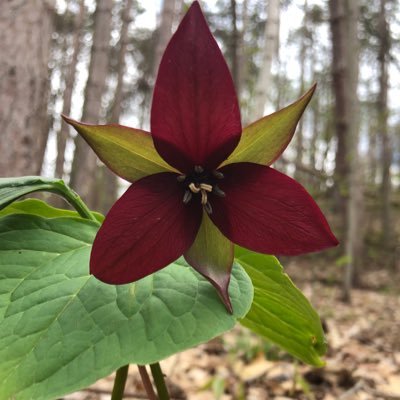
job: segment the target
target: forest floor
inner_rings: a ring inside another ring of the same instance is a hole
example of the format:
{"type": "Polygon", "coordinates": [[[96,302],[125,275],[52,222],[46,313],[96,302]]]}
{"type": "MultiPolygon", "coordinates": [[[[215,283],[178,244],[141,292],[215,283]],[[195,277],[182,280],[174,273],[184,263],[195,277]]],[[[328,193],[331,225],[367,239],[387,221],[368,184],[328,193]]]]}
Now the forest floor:
{"type": "MultiPolygon", "coordinates": [[[[270,400],[400,400],[400,299],[398,295],[400,286],[400,273],[392,273],[382,270],[363,273],[364,288],[353,291],[351,305],[342,302],[338,279],[340,272],[337,266],[318,266],[317,258],[311,264],[305,260],[288,265],[286,271],[309,299],[321,316],[326,332],[329,349],[325,358],[326,366],[318,369],[309,367],[295,361],[282,351],[252,335],[246,329],[238,327],[217,339],[169,358],[161,363],[173,399],[206,400],[270,400]]],[[[86,390],[65,397],[65,400],[109,400],[113,380],[112,376],[100,381],[86,390]]],[[[126,399],[141,399],[146,398],[136,367],[131,366],[126,389],[126,399]]]]}

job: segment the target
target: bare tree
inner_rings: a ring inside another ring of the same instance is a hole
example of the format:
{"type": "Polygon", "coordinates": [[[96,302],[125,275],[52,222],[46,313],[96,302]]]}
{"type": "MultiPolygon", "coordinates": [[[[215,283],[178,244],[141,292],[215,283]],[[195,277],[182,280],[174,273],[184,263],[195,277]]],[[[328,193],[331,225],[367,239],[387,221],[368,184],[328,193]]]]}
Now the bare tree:
{"type": "Polygon", "coordinates": [[[392,154],[388,129],[388,82],[389,78],[388,67],[390,55],[390,47],[391,43],[386,8],[387,0],[380,0],[380,10],[378,24],[379,47],[378,51],[379,73],[379,90],[377,106],[378,116],[378,129],[381,141],[381,153],[380,157],[381,169],[381,186],[382,206],[381,221],[382,237],[384,245],[390,247],[392,240],[392,233],[393,231],[391,217],[391,206],[390,202],[391,192],[391,183],[390,170],[392,159],[392,154]]]}
{"type": "MultiPolygon", "coordinates": [[[[102,107],[102,98],[106,88],[106,80],[109,69],[109,55],[110,49],[109,45],[110,37],[113,0],[98,0],[96,10],[94,14],[94,21],[93,42],[92,46],[88,80],[85,89],[85,97],[82,116],[83,121],[91,123],[98,123],[101,115],[102,107]]],[[[78,192],[87,203],[91,207],[96,204],[96,155],[89,147],[82,138],[78,135],[75,140],[75,152],[72,166],[70,182],[71,186],[78,192]]]]}
{"type": "Polygon", "coordinates": [[[333,58],[333,89],[335,96],[335,111],[336,133],[338,146],[336,156],[336,175],[342,200],[343,224],[345,233],[342,237],[345,241],[346,266],[343,284],[343,299],[350,302],[350,290],[354,281],[358,278],[358,269],[361,258],[361,253],[363,242],[363,227],[362,220],[363,198],[362,171],[360,167],[358,153],[359,123],[359,102],[357,94],[359,65],[359,44],[357,27],[359,12],[359,0],[329,0],[333,58]]]}
{"type": "Polygon", "coordinates": [[[28,1],[11,0],[0,2],[0,29],[1,33],[0,48],[0,131],[0,175],[5,176],[35,174],[40,174],[48,135],[49,121],[47,110],[47,103],[49,91],[49,74],[48,65],[50,53],[50,40],[53,27],[52,23],[53,5],[51,1],[33,0],[28,1]]]}
{"type": "Polygon", "coordinates": [[[254,104],[252,108],[251,116],[250,120],[253,121],[263,116],[266,103],[269,99],[269,94],[271,90],[272,76],[271,71],[273,60],[277,57],[279,44],[280,2],[279,0],[269,0],[267,6],[267,19],[264,34],[264,44],[262,50],[262,62],[260,68],[260,72],[256,84],[254,96],[254,104]]]}
{"type": "MultiPolygon", "coordinates": [[[[81,40],[83,31],[83,27],[85,19],[85,11],[84,0],[79,0],[79,10],[75,17],[74,26],[74,30],[72,34],[72,43],[71,48],[72,52],[69,64],[66,67],[64,84],[63,105],[62,113],[65,115],[70,115],[73,90],[75,81],[76,69],[79,55],[81,48],[81,40]]],[[[68,138],[69,126],[63,121],[61,121],[61,128],[57,135],[57,152],[55,170],[55,176],[62,178],[64,173],[65,151],[68,138]]]]}

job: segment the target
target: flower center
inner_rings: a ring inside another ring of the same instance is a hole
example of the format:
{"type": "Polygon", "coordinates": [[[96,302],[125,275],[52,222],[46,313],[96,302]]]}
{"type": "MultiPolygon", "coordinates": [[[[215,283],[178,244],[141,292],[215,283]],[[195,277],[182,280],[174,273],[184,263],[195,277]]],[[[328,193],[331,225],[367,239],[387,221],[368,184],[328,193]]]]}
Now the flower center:
{"type": "Polygon", "coordinates": [[[209,201],[210,194],[214,194],[220,197],[224,197],[225,193],[219,188],[217,182],[225,177],[220,171],[215,170],[210,172],[205,170],[200,166],[195,166],[192,172],[187,175],[180,175],[177,179],[184,187],[183,203],[187,204],[191,201],[194,195],[197,195],[201,197],[201,203],[208,214],[212,214],[212,207],[209,201]]]}

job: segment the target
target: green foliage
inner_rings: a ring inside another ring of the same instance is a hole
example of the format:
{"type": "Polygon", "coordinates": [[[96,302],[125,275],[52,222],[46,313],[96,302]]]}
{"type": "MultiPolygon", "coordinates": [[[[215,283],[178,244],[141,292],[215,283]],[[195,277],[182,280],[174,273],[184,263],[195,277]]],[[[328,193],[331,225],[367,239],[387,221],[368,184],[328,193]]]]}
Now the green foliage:
{"type": "Polygon", "coordinates": [[[319,316],[302,293],[284,272],[276,257],[254,253],[237,247],[236,252],[237,261],[245,268],[252,281],[254,288],[254,299],[249,313],[239,322],[254,332],[282,347],[292,355],[306,363],[316,366],[323,366],[324,362],[320,358],[326,351],[325,339],[319,316]]]}
{"type": "MultiPolygon", "coordinates": [[[[51,399],[86,386],[128,363],[146,364],[155,362],[168,356],[206,341],[233,327],[237,319],[243,317],[249,309],[252,298],[252,284],[240,265],[234,265],[230,289],[234,315],[229,315],[212,286],[203,278],[181,260],[154,274],[133,284],[118,286],[104,284],[88,274],[88,262],[92,241],[99,226],[96,222],[68,216],[55,216],[59,211],[45,210],[46,218],[30,213],[33,201],[25,202],[27,213],[6,215],[0,219],[0,333],[0,399],[51,399]]],[[[20,202],[14,209],[24,210],[20,202]]]]}

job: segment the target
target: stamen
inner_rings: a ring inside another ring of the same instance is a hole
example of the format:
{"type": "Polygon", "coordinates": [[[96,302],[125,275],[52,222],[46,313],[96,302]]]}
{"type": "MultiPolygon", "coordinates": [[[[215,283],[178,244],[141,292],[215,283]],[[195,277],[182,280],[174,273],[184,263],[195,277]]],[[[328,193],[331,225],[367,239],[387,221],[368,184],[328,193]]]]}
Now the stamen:
{"type": "Polygon", "coordinates": [[[212,174],[218,179],[222,179],[224,178],[224,174],[222,172],[215,170],[211,172],[213,173],[212,174]]]}
{"type": "Polygon", "coordinates": [[[188,186],[190,190],[194,193],[198,193],[202,190],[198,187],[197,187],[193,182],[188,185],[188,186]]]}
{"type": "Polygon", "coordinates": [[[215,185],[212,192],[216,195],[220,197],[225,197],[225,192],[220,189],[217,185],[215,185]]]}
{"type": "Polygon", "coordinates": [[[208,201],[204,206],[204,208],[208,215],[209,213],[209,215],[212,214],[212,207],[210,203],[208,201]]]}
{"type": "Polygon", "coordinates": [[[188,204],[192,198],[192,193],[188,190],[186,190],[183,198],[183,202],[184,204],[188,204]]]}
{"type": "Polygon", "coordinates": [[[201,194],[202,198],[201,199],[201,203],[202,205],[206,205],[207,201],[208,201],[207,198],[207,192],[205,190],[201,190],[201,194]]]}
{"type": "Polygon", "coordinates": [[[202,166],[198,165],[197,164],[194,168],[194,171],[199,174],[203,173],[204,172],[204,168],[202,166]]]}
{"type": "Polygon", "coordinates": [[[177,181],[181,183],[182,182],[186,179],[186,175],[181,175],[177,177],[177,181]]]}
{"type": "Polygon", "coordinates": [[[208,192],[212,192],[212,188],[213,189],[212,185],[207,184],[203,183],[202,183],[198,186],[202,189],[208,192]]]}

